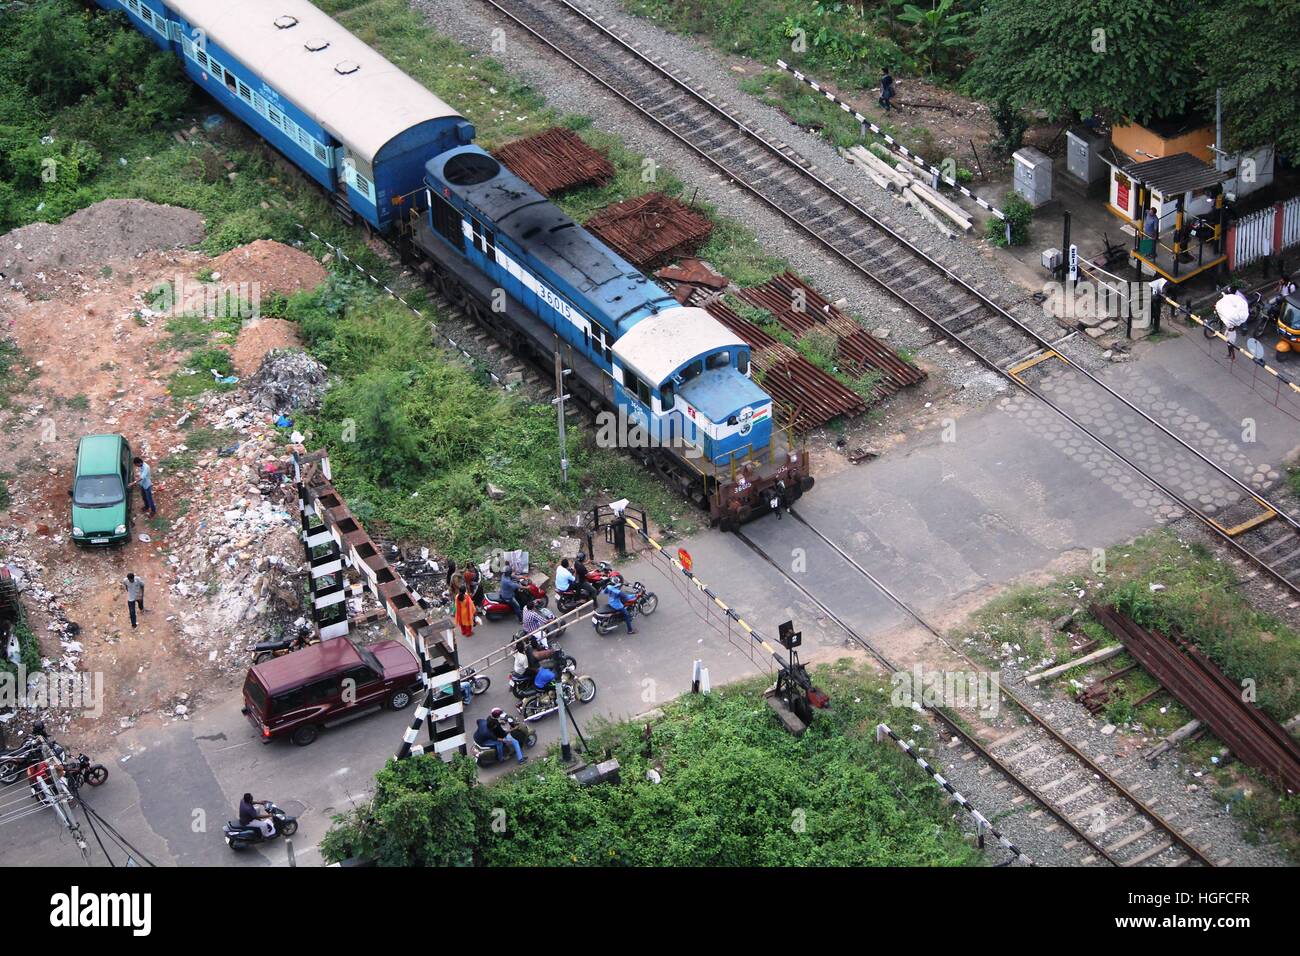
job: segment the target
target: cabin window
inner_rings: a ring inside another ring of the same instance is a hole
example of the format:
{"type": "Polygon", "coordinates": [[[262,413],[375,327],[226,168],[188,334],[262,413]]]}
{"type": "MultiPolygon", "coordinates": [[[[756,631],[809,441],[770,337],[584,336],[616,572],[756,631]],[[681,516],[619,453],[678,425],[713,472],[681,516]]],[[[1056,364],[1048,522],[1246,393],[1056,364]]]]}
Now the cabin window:
{"type": "Polygon", "coordinates": [[[703,368],[703,362],[698,359],[683,368],[677,376],[683,385],[702,374],[703,368]]]}
{"type": "Polygon", "coordinates": [[[463,248],[462,218],[459,213],[443,196],[430,192],[430,206],[431,224],[435,230],[454,246],[458,249],[463,248]]]}
{"type": "Polygon", "coordinates": [[[661,411],[669,411],[675,406],[675,395],[672,383],[666,383],[660,387],[661,411]]]}
{"type": "Polygon", "coordinates": [[[709,369],[716,369],[725,368],[730,365],[730,352],[719,352],[706,358],[706,367],[709,369]]]}
{"type": "Polygon", "coordinates": [[[642,403],[647,406],[651,406],[652,397],[652,393],[648,384],[644,381],[638,378],[636,384],[636,388],[637,396],[642,403]]]}
{"type": "Polygon", "coordinates": [[[593,351],[603,356],[606,362],[612,362],[611,342],[613,338],[608,331],[597,322],[593,321],[591,334],[593,342],[593,351]]]}
{"type": "Polygon", "coordinates": [[[744,375],[748,375],[749,373],[750,357],[748,352],[742,352],[738,355],[737,364],[739,372],[744,375]]]}

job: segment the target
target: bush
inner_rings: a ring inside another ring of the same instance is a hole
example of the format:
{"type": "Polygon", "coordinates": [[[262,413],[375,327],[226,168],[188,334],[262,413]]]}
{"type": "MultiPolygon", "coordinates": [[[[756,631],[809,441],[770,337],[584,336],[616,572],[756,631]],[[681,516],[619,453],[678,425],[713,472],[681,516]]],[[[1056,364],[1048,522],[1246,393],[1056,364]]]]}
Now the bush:
{"type": "MultiPolygon", "coordinates": [[[[622,784],[579,787],[554,760],[537,761],[487,787],[470,787],[475,768],[467,759],[446,766],[427,756],[389,765],[379,774],[373,803],[338,818],[321,846],[328,861],[364,854],[382,865],[431,865],[467,862],[488,866],[724,866],[979,865],[979,854],[964,842],[932,781],[894,748],[875,744],[871,729],[890,713],[883,682],[840,665],[818,670],[817,680],[832,696],[834,708],[820,712],[802,739],[787,735],[760,700],[763,681],[752,681],[672,702],[653,726],[648,757],[639,722],[587,728],[593,752],[611,751],[622,767],[622,784]],[[649,783],[645,772],[653,766],[662,774],[662,783],[649,783]]],[[[910,711],[899,711],[894,720],[911,723],[910,711]]]]}
{"type": "Polygon", "coordinates": [[[986,235],[989,240],[1000,247],[1025,245],[1029,240],[1028,227],[1034,212],[1033,206],[1017,193],[1012,192],[1007,194],[1003,204],[1003,211],[1006,216],[1005,221],[994,217],[986,221],[986,235]],[[1006,228],[1009,223],[1011,242],[1007,242],[1006,228]]]}

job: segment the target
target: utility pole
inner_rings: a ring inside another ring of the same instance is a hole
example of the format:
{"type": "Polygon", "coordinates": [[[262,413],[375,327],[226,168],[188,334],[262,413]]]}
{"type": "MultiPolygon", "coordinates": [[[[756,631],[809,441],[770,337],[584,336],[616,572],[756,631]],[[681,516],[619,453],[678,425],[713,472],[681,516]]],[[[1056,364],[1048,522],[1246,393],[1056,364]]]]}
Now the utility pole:
{"type": "Polygon", "coordinates": [[[568,764],[572,762],[572,754],[568,728],[565,698],[564,667],[561,663],[561,671],[555,682],[557,700],[559,711],[561,750],[561,763],[568,764]]]}
{"type": "Polygon", "coordinates": [[[568,468],[565,411],[565,402],[570,396],[564,392],[564,378],[572,371],[564,368],[563,359],[558,348],[554,355],[555,360],[556,390],[557,396],[552,403],[557,406],[558,433],[560,449],[560,462],[562,474],[562,482],[567,485],[568,473],[568,468]]]}

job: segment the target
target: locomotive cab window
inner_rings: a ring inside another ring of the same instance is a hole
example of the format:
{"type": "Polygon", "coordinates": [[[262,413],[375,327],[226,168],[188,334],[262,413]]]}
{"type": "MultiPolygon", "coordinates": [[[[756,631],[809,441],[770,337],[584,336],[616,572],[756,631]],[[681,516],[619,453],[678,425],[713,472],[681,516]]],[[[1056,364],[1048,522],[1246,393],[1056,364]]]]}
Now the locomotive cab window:
{"type": "Polygon", "coordinates": [[[677,378],[681,384],[685,384],[702,374],[704,365],[702,361],[696,360],[687,365],[678,373],[677,378]]]}
{"type": "Polygon", "coordinates": [[[748,352],[742,352],[738,354],[737,364],[737,368],[742,375],[749,375],[749,369],[750,361],[748,352]]]}
{"type": "Polygon", "coordinates": [[[730,352],[719,352],[706,358],[706,365],[708,369],[719,369],[728,367],[730,364],[730,352]]]}
{"type": "Polygon", "coordinates": [[[674,407],[675,403],[675,394],[673,384],[670,382],[661,386],[660,390],[661,406],[661,410],[668,411],[674,407]]]}

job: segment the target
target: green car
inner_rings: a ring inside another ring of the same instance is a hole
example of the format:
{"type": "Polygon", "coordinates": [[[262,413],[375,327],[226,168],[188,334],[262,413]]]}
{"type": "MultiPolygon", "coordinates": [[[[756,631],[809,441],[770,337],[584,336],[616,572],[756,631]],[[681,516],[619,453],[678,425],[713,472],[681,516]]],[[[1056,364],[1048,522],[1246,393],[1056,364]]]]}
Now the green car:
{"type": "Polygon", "coordinates": [[[126,542],[130,536],[130,496],[128,487],[132,457],[128,442],[119,434],[84,436],[78,445],[74,488],[70,489],[73,540],[77,545],[103,546],[126,542]]]}

